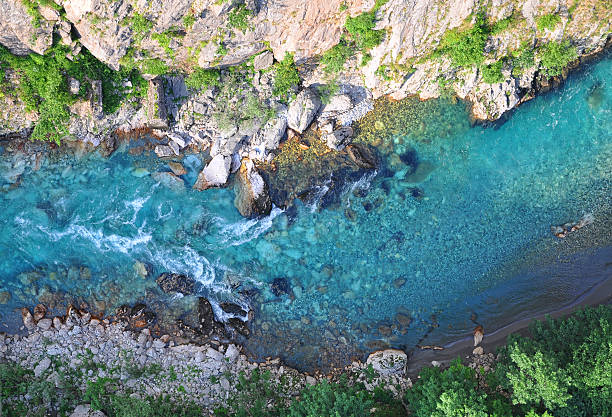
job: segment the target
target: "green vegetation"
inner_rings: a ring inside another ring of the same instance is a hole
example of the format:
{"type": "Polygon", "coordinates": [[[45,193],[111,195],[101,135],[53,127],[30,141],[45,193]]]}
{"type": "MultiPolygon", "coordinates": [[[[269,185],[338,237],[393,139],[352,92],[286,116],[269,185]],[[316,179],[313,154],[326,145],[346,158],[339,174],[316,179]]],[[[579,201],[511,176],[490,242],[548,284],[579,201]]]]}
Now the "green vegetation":
{"type": "Polygon", "coordinates": [[[357,48],[365,52],[381,43],[384,37],[385,32],[382,30],[374,30],[376,11],[371,11],[369,12],[365,12],[355,17],[347,17],[345,25],[345,30],[349,33],[357,48]]]}
{"type": "Polygon", "coordinates": [[[577,52],[576,47],[571,44],[569,40],[566,40],[562,42],[550,42],[539,48],[538,52],[540,56],[542,65],[546,70],[547,74],[550,76],[557,76],[561,74],[563,69],[572,61],[576,59],[578,55],[577,52]]]}
{"type": "Polygon", "coordinates": [[[137,44],[139,44],[153,27],[153,22],[150,21],[142,15],[138,13],[134,13],[134,15],[123,20],[122,23],[123,26],[129,26],[132,30],[134,42],[137,44]]]}
{"type": "Polygon", "coordinates": [[[203,89],[206,89],[211,86],[218,86],[220,83],[220,73],[218,69],[210,69],[198,68],[192,73],[187,76],[185,80],[185,83],[188,88],[195,91],[203,89]]]}
{"type": "Polygon", "coordinates": [[[490,34],[492,35],[496,35],[504,31],[510,27],[516,20],[516,18],[514,14],[512,14],[512,15],[503,19],[499,20],[492,25],[491,24],[490,30],[490,34]]]}
{"type": "Polygon", "coordinates": [[[139,62],[140,69],[143,73],[153,75],[162,75],[168,72],[168,66],[165,62],[160,59],[156,58],[148,58],[139,62]]]}
{"type": "Polygon", "coordinates": [[[550,30],[554,29],[561,20],[560,16],[553,14],[546,14],[541,16],[536,19],[536,26],[539,31],[543,31],[546,29],[550,30]]]}
{"type": "Polygon", "coordinates": [[[353,50],[344,39],[341,39],[339,43],[330,49],[325,52],[322,57],[321,62],[324,66],[324,71],[329,74],[337,73],[341,71],[345,63],[353,54],[353,50]]]}
{"type": "Polygon", "coordinates": [[[316,88],[323,104],[329,104],[331,97],[335,95],[338,91],[339,87],[335,79],[329,82],[325,85],[321,85],[316,88]]]}
{"type": "Polygon", "coordinates": [[[447,54],[455,66],[467,67],[480,64],[485,60],[484,49],[490,30],[483,14],[478,14],[475,24],[470,28],[462,30],[457,28],[446,32],[442,39],[438,52],[447,54]]]}
{"type": "Polygon", "coordinates": [[[26,9],[27,13],[32,17],[32,22],[34,27],[40,27],[42,21],[44,20],[40,12],[39,7],[49,7],[54,9],[58,11],[62,11],[62,7],[57,4],[52,0],[20,0],[26,9]]]}
{"type": "MultiPolygon", "coordinates": [[[[389,386],[379,385],[368,391],[358,380],[363,379],[372,384],[376,375],[371,367],[358,375],[345,374],[331,382],[323,381],[300,389],[286,372],[278,381],[269,371],[254,370],[249,376],[243,373],[234,378],[230,373],[222,375],[236,388],[225,405],[214,409],[214,416],[221,417],[396,417],[409,415],[419,417],[597,417],[612,415],[612,306],[603,305],[578,311],[568,318],[537,321],[530,326],[530,338],[511,334],[506,345],[501,348],[494,371],[476,370],[464,365],[457,358],[448,369],[424,367],[411,389],[393,394],[389,386]]],[[[88,381],[84,390],[79,387],[79,380],[91,370],[97,372],[100,366],[85,357],[81,366],[68,376],[54,363],[57,378],[48,381],[46,375],[36,379],[33,372],[11,364],[0,364],[0,410],[3,416],[45,416],[49,404],[61,416],[69,415],[77,404],[88,403],[110,417],[136,417],[205,416],[204,411],[183,395],[178,399],[165,396],[141,398],[119,390],[119,381],[111,377],[99,378],[88,381]]],[[[137,370],[136,378],[147,371],[171,380],[176,379],[175,369],[164,371],[157,369],[137,370]]],[[[210,376],[211,383],[219,383],[218,377],[210,376]]]]}
{"type": "Polygon", "coordinates": [[[184,25],[187,30],[191,29],[196,20],[196,17],[190,12],[184,16],[182,20],[184,25]]]}
{"type": "Polygon", "coordinates": [[[244,3],[242,3],[230,11],[228,15],[228,23],[229,27],[234,28],[240,29],[242,32],[246,32],[250,27],[248,20],[252,13],[246,6],[244,3]]]}
{"type": "Polygon", "coordinates": [[[158,43],[164,50],[169,57],[174,58],[174,51],[170,46],[171,41],[171,37],[169,32],[165,32],[161,33],[155,33],[151,35],[151,38],[157,41],[158,43]]]}
{"type": "Polygon", "coordinates": [[[500,350],[502,360],[495,371],[502,388],[512,392],[512,403],[523,409],[533,409],[541,413],[547,411],[556,417],[582,416],[586,417],[612,415],[612,309],[609,305],[596,308],[588,308],[578,311],[565,320],[548,319],[541,322],[535,322],[530,328],[531,338],[511,336],[506,346],[500,350]]]}
{"type": "Polygon", "coordinates": [[[528,41],[523,41],[519,49],[511,53],[511,60],[513,67],[512,72],[513,76],[520,76],[524,70],[533,66],[535,62],[534,61],[534,51],[532,47],[526,42],[528,41]]]}
{"type": "Polygon", "coordinates": [[[500,60],[492,64],[486,65],[481,68],[483,78],[483,82],[491,84],[503,82],[505,78],[501,71],[504,61],[500,60]]]}
{"type": "Polygon", "coordinates": [[[344,0],[340,5],[339,8],[339,12],[342,12],[348,10],[348,6],[344,0]]]}
{"type": "Polygon", "coordinates": [[[294,88],[298,86],[300,82],[300,77],[294,62],[293,55],[294,54],[286,53],[282,61],[276,63],[273,67],[275,74],[273,89],[273,94],[287,100],[293,93],[294,88]]]}
{"type": "Polygon", "coordinates": [[[70,51],[66,46],[54,45],[45,55],[31,54],[27,56],[14,56],[5,48],[0,45],[0,66],[12,68],[20,78],[19,90],[14,93],[25,103],[27,111],[36,111],[39,117],[30,139],[49,141],[59,143],[61,138],[68,134],[67,125],[70,118],[68,107],[79,97],[83,98],[92,91],[91,80],[102,80],[103,111],[109,113],[116,111],[124,98],[144,95],[144,81],[137,71],[130,70],[114,71],[96,59],[85,49],[72,61],[65,57],[70,51]],[[78,95],[70,94],[68,87],[68,76],[77,79],[81,85],[78,95]],[[133,91],[126,91],[121,84],[127,79],[133,83],[133,91]]]}

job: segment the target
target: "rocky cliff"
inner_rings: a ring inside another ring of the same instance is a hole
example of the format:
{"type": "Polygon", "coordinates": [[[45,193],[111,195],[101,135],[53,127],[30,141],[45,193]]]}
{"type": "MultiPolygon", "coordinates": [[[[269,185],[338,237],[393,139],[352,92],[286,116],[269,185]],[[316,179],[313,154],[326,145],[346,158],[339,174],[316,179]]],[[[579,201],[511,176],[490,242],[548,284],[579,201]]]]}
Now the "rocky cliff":
{"type": "MultiPolygon", "coordinates": [[[[350,142],[350,124],[372,109],[372,100],[385,94],[397,100],[413,94],[425,99],[449,93],[471,102],[475,119],[494,120],[534,95],[538,88],[564,76],[582,57],[601,51],[610,40],[612,8],[606,0],[492,0],[487,2],[471,0],[329,0],[323,1],[263,0],[0,0],[0,79],[0,136],[27,135],[46,140],[72,139],[113,150],[115,134],[144,129],[162,139],[154,148],[159,157],[178,156],[184,148],[208,149],[218,163],[208,169],[207,176],[227,180],[229,172],[238,171],[242,159],[269,161],[288,131],[302,133],[313,120],[331,149],[340,150],[350,142]],[[53,69],[55,76],[45,74],[53,69]]],[[[223,185],[209,179],[203,187],[223,185]]]]}

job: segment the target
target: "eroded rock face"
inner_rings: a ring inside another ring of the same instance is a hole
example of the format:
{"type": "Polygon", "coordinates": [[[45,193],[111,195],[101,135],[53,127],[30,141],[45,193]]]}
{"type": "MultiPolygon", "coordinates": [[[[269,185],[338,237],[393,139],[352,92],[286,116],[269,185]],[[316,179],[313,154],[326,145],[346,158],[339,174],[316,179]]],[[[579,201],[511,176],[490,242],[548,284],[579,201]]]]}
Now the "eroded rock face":
{"type": "Polygon", "coordinates": [[[317,113],[321,105],[321,101],[317,92],[310,88],[306,88],[299,93],[293,102],[290,103],[288,111],[287,120],[288,127],[300,133],[302,133],[309,127],[317,113]]]}
{"type": "Polygon", "coordinates": [[[353,137],[353,129],[349,126],[345,126],[326,135],[322,138],[325,140],[328,147],[335,150],[341,150],[345,148],[345,146],[349,144],[353,137]]]}
{"type": "Polygon", "coordinates": [[[43,19],[40,21],[38,26],[35,25],[22,2],[17,0],[0,0],[0,43],[8,48],[13,54],[20,55],[26,55],[32,52],[43,54],[52,44],[53,23],[43,19]]]}
{"type": "Polygon", "coordinates": [[[370,354],[366,362],[367,365],[371,365],[374,370],[383,376],[392,375],[404,375],[406,370],[407,360],[407,356],[405,352],[395,349],[387,349],[370,354]]]}
{"type": "Polygon", "coordinates": [[[225,185],[229,176],[232,158],[221,154],[218,154],[213,158],[205,168],[201,171],[193,188],[201,191],[212,187],[216,187],[225,185]]]}
{"type": "Polygon", "coordinates": [[[267,184],[257,170],[253,162],[248,159],[244,159],[238,172],[235,188],[235,197],[234,204],[242,216],[250,218],[267,215],[270,213],[272,206],[267,184]]]}

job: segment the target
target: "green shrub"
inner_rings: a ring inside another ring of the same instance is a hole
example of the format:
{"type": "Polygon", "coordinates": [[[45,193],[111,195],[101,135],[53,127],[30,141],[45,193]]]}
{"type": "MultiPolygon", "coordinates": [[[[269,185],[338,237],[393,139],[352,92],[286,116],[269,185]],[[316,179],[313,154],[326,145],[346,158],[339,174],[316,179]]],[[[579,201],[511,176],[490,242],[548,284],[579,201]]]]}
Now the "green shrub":
{"type": "Polygon", "coordinates": [[[569,40],[557,43],[558,42],[550,42],[542,46],[539,50],[542,65],[546,70],[547,74],[550,76],[556,76],[561,74],[563,69],[572,61],[576,59],[578,55],[576,48],[571,44],[569,40]]]}
{"type": "Polygon", "coordinates": [[[536,19],[536,26],[539,31],[543,31],[546,29],[550,30],[554,29],[561,20],[560,16],[553,14],[546,14],[541,16],[536,19]]]}
{"type": "Polygon", "coordinates": [[[499,20],[492,25],[490,29],[490,34],[495,35],[496,35],[506,30],[516,19],[514,15],[509,16],[503,19],[499,20]]]}
{"type": "Polygon", "coordinates": [[[220,83],[220,73],[218,69],[211,69],[197,68],[194,72],[188,75],[185,80],[185,83],[188,88],[195,91],[203,89],[206,89],[211,86],[218,86],[220,83]]]}
{"type": "Polygon", "coordinates": [[[245,4],[241,4],[236,7],[229,12],[228,17],[228,23],[230,27],[239,29],[243,32],[246,32],[250,26],[248,20],[252,13],[246,6],[245,4]]]}
{"type": "Polygon", "coordinates": [[[361,14],[355,17],[347,17],[345,24],[345,30],[349,33],[356,44],[357,48],[365,52],[381,43],[384,37],[384,30],[374,30],[375,24],[375,11],[369,11],[361,14]]]}
{"type": "Polygon", "coordinates": [[[140,43],[148,33],[153,27],[153,22],[150,21],[141,14],[135,12],[132,16],[127,18],[122,21],[122,25],[125,26],[130,27],[132,31],[135,43],[140,43]]]}
{"type": "Polygon", "coordinates": [[[513,403],[541,412],[548,411],[556,417],[582,416],[588,417],[612,415],[612,309],[609,305],[596,308],[588,308],[576,312],[568,318],[555,320],[548,318],[544,321],[534,322],[530,328],[531,338],[516,336],[510,337],[507,345],[500,350],[501,358],[496,370],[496,374],[503,388],[510,390],[513,403]]]}
{"type": "Polygon", "coordinates": [[[187,30],[191,29],[196,20],[196,17],[191,13],[189,13],[185,15],[182,20],[184,25],[187,30]]]}
{"type": "Polygon", "coordinates": [[[324,71],[329,74],[336,73],[341,71],[345,63],[353,54],[352,48],[348,45],[343,38],[339,43],[324,53],[322,57],[321,62],[324,66],[324,71]]]}
{"type": "Polygon", "coordinates": [[[317,90],[323,104],[328,104],[332,96],[336,94],[339,88],[338,84],[337,84],[336,80],[332,80],[328,84],[317,86],[317,90]]]}
{"type": "Polygon", "coordinates": [[[414,416],[419,417],[487,417],[491,415],[498,417],[512,417],[510,404],[502,396],[492,393],[488,394],[484,391],[479,389],[475,371],[465,366],[458,359],[451,364],[450,368],[443,370],[433,367],[424,368],[420,373],[420,378],[406,394],[406,400],[414,416]]]}
{"type": "Polygon", "coordinates": [[[441,41],[440,50],[444,53],[448,54],[454,66],[458,66],[467,67],[479,64],[484,61],[484,49],[489,31],[483,14],[479,14],[476,19],[476,23],[470,28],[466,30],[453,29],[445,33],[441,41]]]}
{"type": "Polygon", "coordinates": [[[155,33],[151,35],[151,38],[157,41],[159,45],[163,48],[167,55],[172,58],[174,57],[174,50],[170,48],[171,38],[170,34],[168,32],[164,32],[162,33],[155,33]]]}
{"type": "Polygon", "coordinates": [[[326,381],[324,381],[312,386],[307,386],[301,394],[299,401],[293,401],[289,408],[288,417],[366,417],[370,416],[370,410],[374,404],[374,402],[368,392],[362,389],[355,387],[350,387],[343,384],[331,384],[326,381]]]}
{"type": "Polygon", "coordinates": [[[288,99],[294,88],[299,85],[300,81],[299,73],[298,72],[293,59],[293,54],[286,53],[282,61],[278,62],[274,65],[275,76],[274,80],[273,91],[274,95],[279,96],[285,99],[288,99]]]}
{"type": "Polygon", "coordinates": [[[524,70],[533,66],[535,62],[534,61],[534,51],[532,47],[525,41],[523,41],[519,49],[511,53],[511,61],[513,66],[512,73],[515,77],[523,73],[524,70]]]}
{"type": "Polygon", "coordinates": [[[501,71],[502,69],[503,63],[502,59],[491,64],[486,65],[481,68],[483,79],[485,83],[491,84],[503,82],[505,79],[501,71]]]}
{"type": "Polygon", "coordinates": [[[169,69],[166,63],[160,59],[156,58],[148,58],[139,62],[140,68],[143,73],[153,75],[162,75],[167,73],[169,69]]]}

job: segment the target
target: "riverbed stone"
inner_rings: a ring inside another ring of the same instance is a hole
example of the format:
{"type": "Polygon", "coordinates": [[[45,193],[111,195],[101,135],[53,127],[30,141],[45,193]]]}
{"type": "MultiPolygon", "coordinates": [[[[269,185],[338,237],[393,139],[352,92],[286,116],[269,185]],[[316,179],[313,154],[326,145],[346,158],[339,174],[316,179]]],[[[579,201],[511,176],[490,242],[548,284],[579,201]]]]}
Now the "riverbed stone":
{"type": "Polygon", "coordinates": [[[381,375],[404,375],[406,370],[407,360],[407,356],[405,352],[397,349],[385,349],[387,350],[378,351],[369,355],[366,362],[367,365],[371,365],[373,369],[381,375]]]}

